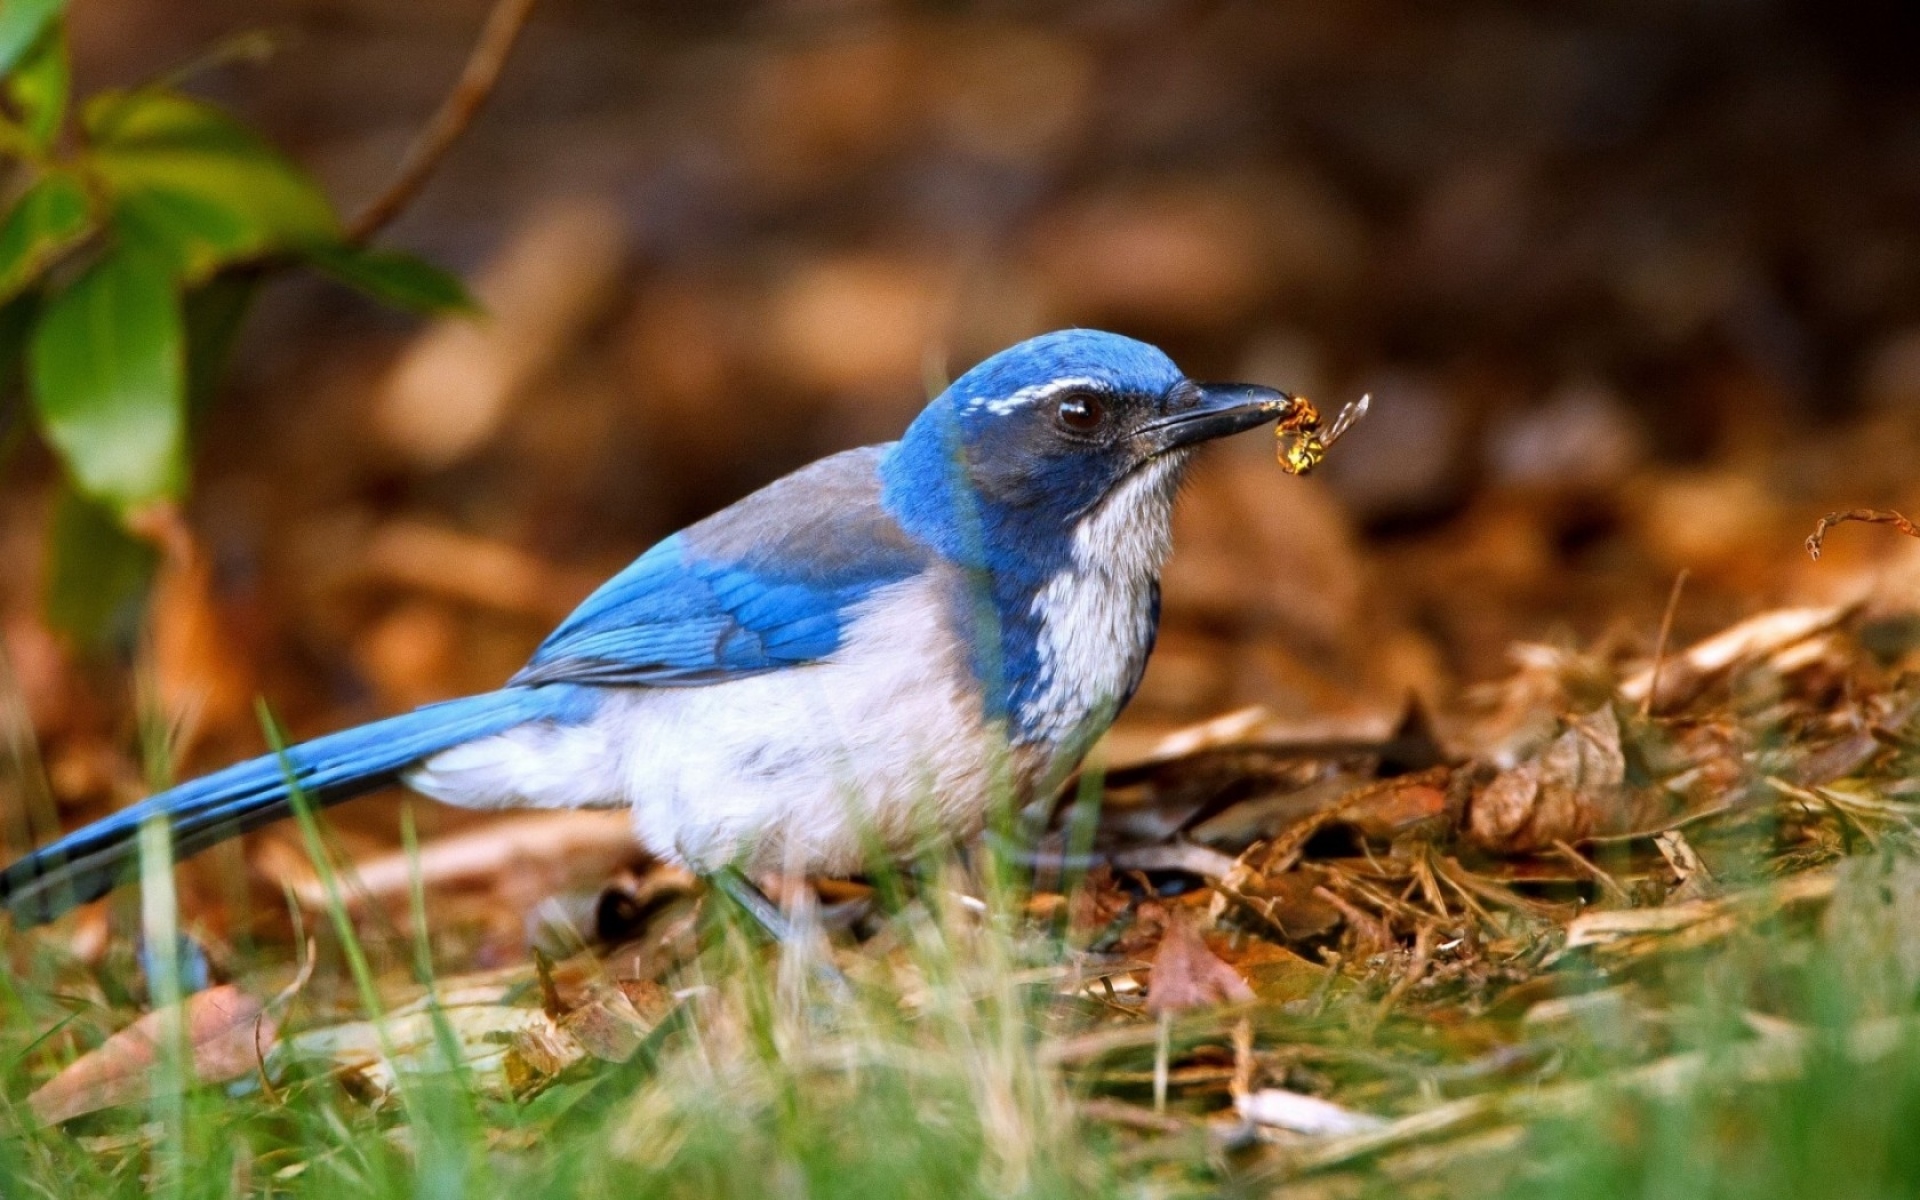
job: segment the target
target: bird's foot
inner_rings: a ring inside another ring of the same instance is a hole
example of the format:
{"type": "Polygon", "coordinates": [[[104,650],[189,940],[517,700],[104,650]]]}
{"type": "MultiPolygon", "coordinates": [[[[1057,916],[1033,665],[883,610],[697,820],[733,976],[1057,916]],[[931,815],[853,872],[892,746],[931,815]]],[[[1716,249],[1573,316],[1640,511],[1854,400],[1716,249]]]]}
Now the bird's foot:
{"type": "MultiPolygon", "coordinates": [[[[808,937],[794,926],[784,911],[738,868],[729,866],[718,869],[705,877],[708,884],[745,914],[774,942],[785,949],[813,957],[813,948],[808,937]]],[[[837,996],[850,995],[851,987],[845,975],[826,957],[815,957],[812,966],[813,974],[837,996]]]]}

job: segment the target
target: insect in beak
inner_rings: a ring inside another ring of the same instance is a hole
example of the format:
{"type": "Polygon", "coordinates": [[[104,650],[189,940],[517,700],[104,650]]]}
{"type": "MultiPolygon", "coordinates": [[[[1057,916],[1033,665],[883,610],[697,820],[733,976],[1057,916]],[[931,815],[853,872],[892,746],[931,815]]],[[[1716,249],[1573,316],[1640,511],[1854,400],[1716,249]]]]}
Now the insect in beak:
{"type": "Polygon", "coordinates": [[[1342,408],[1331,425],[1322,431],[1320,413],[1306,397],[1293,397],[1293,409],[1276,422],[1276,456],[1282,468],[1292,475],[1305,475],[1322,463],[1328,450],[1347,430],[1367,413],[1371,397],[1366,395],[1342,408]]]}

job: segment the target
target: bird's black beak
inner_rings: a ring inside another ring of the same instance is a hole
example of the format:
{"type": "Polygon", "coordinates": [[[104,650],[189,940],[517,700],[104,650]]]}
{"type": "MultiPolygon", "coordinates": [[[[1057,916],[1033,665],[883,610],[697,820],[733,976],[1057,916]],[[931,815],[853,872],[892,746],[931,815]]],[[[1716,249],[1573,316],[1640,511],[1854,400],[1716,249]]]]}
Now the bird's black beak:
{"type": "Polygon", "coordinates": [[[1288,393],[1259,385],[1236,383],[1191,384],[1198,392],[1198,402],[1148,424],[1141,431],[1152,453],[1157,455],[1182,447],[1242,432],[1279,418],[1291,411],[1296,402],[1288,393]]]}

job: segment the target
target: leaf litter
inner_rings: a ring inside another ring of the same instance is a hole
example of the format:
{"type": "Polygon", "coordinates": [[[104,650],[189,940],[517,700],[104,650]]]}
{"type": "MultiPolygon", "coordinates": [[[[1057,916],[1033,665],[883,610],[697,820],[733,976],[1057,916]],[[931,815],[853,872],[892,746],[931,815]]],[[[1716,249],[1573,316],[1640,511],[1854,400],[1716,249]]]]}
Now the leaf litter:
{"type": "MultiPolygon", "coordinates": [[[[1712,1077],[1769,1082],[1797,1077],[1811,1051],[1799,1019],[1748,1013],[1751,1036],[1722,1059],[1675,1046],[1671,997],[1618,981],[1667,978],[1712,953],[1790,931],[1873,947],[1845,961],[1870,964],[1879,996],[1912,995],[1911,952],[1887,924],[1887,903],[1911,905],[1915,745],[1908,732],[1920,684],[1866,652],[1858,611],[1844,607],[1764,612],[1651,664],[1557,651],[1522,651],[1514,675],[1482,691],[1437,766],[1393,775],[1377,742],[1369,776],[1365,738],[1300,757],[1257,736],[1257,713],[1214,721],[1168,739],[1168,749],[1108,775],[1116,790],[1175,810],[1159,855],[1128,841],[1149,826],[1123,805],[1103,819],[1096,858],[1131,871],[1087,876],[1105,922],[1124,929],[1128,895],[1134,927],[1110,938],[1109,951],[1150,958],[1146,1004],[1103,1037],[1081,1034],[1063,1059],[1102,1104],[1165,1088],[1164,1111],[1206,1118],[1244,1177],[1314,1196],[1312,1178],[1432,1179],[1492,1147],[1513,1154],[1526,1125],[1599,1109],[1609,1096],[1674,1097],[1712,1077]],[[1252,1086],[1233,1090],[1226,1058],[1245,999],[1223,979],[1245,980],[1252,994],[1252,1086]],[[1598,1026],[1630,1062],[1585,1076],[1568,1065],[1598,1026]],[[1171,1037],[1154,1038],[1147,1020],[1178,1006],[1171,1037]],[[1210,804],[1204,788],[1240,789],[1225,807],[1210,804]],[[1216,769],[1223,756],[1238,758],[1239,774],[1216,769]]],[[[1848,1053],[1877,1062],[1905,1036],[1900,1021],[1856,1026],[1848,1053]]],[[[1088,1109],[1138,1138],[1174,1137],[1123,1110],[1088,1109]]]]}

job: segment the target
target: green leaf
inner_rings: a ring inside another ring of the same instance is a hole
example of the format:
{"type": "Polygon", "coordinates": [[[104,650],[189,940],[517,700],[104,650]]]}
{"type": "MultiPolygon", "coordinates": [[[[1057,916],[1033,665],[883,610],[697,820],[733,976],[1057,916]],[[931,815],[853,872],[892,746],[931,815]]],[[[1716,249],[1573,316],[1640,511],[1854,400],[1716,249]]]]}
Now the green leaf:
{"type": "Polygon", "coordinates": [[[29,287],[52,261],[84,239],[94,229],[89,198],[81,182],[68,173],[56,172],[42,177],[21,196],[0,224],[0,303],[29,287]]]}
{"type": "Polygon", "coordinates": [[[241,214],[194,193],[155,186],[126,193],[116,198],[112,220],[120,244],[163,264],[174,277],[187,285],[204,280],[226,263],[258,253],[265,248],[258,229],[241,214]]]}
{"type": "MultiPolygon", "coordinates": [[[[49,149],[65,121],[71,81],[67,38],[63,27],[51,26],[6,81],[7,94],[24,120],[28,134],[41,150],[49,149]]],[[[1,11],[16,0],[0,0],[1,11]]]]}
{"type": "Polygon", "coordinates": [[[184,332],[179,302],[165,269],[151,260],[118,248],[63,291],[48,299],[29,343],[29,379],[46,438],[61,455],[79,491],[122,512],[143,503],[178,494],[185,479],[184,332]]]}
{"type": "Polygon", "coordinates": [[[10,74],[25,55],[33,49],[49,25],[65,8],[65,0],[0,0],[0,75],[10,74]]]}
{"type": "Polygon", "coordinates": [[[130,635],[137,626],[141,603],[159,559],[154,547],[127,534],[111,512],[69,490],[64,491],[52,517],[44,602],[50,625],[90,650],[130,635]]]}
{"type": "Polygon", "coordinates": [[[458,277],[418,257],[402,252],[374,251],[340,243],[307,245],[303,251],[316,268],[342,283],[390,305],[414,312],[464,314],[478,313],[479,307],[458,277]]]}
{"type": "Polygon", "coordinates": [[[116,213],[135,211],[141,234],[157,227],[174,230],[176,242],[191,249],[169,257],[204,273],[209,261],[226,262],[267,252],[338,239],[340,225],[329,203],[310,178],[257,135],[212,106],[163,90],[105,93],[87,102],[81,121],[93,148],[91,162],[116,200],[116,213]]]}

